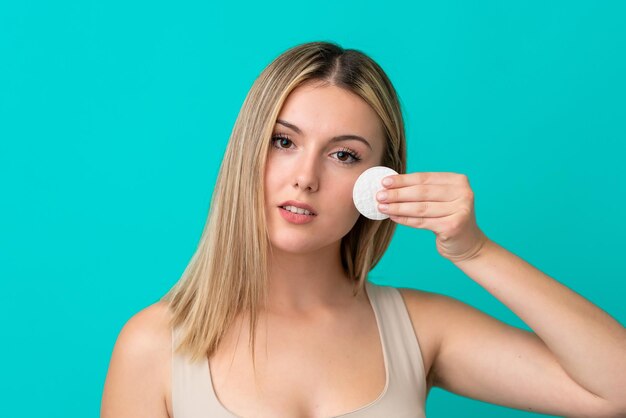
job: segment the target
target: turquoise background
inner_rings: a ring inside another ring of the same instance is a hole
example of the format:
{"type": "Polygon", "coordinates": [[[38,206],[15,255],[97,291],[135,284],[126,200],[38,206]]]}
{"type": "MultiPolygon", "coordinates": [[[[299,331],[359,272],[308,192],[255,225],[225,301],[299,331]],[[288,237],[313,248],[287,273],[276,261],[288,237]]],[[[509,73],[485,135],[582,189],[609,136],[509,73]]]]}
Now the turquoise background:
{"type": "MultiPolygon", "coordinates": [[[[102,389],[114,341],[123,324],[139,310],[155,302],[177,281],[197,246],[224,149],[245,94],[260,71],[283,50],[303,42],[325,39],[367,52],[385,69],[400,94],[407,122],[409,171],[449,171],[467,174],[475,194],[478,224],[490,238],[593,301],[624,324],[626,320],[624,250],[626,103],[626,3],[621,1],[425,2],[368,1],[248,3],[79,1],[21,1],[0,4],[0,274],[3,292],[0,314],[3,332],[0,389],[4,417],[98,417],[102,389]]],[[[386,255],[370,276],[375,281],[444,293],[464,301],[508,323],[524,327],[520,320],[436,251],[433,232],[400,226],[386,255]]],[[[426,406],[429,417],[514,417],[537,416],[462,398],[435,388],[426,406]]]]}

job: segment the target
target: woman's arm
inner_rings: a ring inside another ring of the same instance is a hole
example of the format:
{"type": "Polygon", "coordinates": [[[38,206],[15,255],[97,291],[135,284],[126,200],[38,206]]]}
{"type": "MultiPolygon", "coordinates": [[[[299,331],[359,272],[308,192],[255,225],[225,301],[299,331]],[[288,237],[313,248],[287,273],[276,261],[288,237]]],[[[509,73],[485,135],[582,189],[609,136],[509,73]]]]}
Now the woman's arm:
{"type": "Polygon", "coordinates": [[[389,176],[383,179],[384,190],[377,195],[380,210],[390,215],[391,220],[414,228],[431,230],[435,233],[438,252],[453,263],[507,306],[532,328],[536,335],[506,325],[465,305],[445,297],[431,296],[416,291],[404,293],[418,335],[425,338],[426,360],[433,359],[430,375],[435,383],[458,393],[499,404],[575,416],[626,416],[626,330],[608,315],[585,299],[487,238],[477,225],[474,210],[474,194],[465,175],[455,173],[418,172],[389,176]]]}
{"type": "Polygon", "coordinates": [[[588,392],[604,400],[626,416],[626,329],[606,313],[587,300],[497,244],[488,239],[481,250],[471,259],[453,263],[508,307],[534,331],[554,356],[567,375],[588,392]]]}
{"type": "Polygon", "coordinates": [[[401,289],[418,338],[430,386],[437,386],[457,394],[490,403],[533,412],[570,417],[625,417],[624,413],[619,411],[619,406],[595,395],[584,388],[572,379],[560,364],[558,359],[541,339],[534,333],[510,326],[457,300],[441,295],[410,289],[401,289]]]}

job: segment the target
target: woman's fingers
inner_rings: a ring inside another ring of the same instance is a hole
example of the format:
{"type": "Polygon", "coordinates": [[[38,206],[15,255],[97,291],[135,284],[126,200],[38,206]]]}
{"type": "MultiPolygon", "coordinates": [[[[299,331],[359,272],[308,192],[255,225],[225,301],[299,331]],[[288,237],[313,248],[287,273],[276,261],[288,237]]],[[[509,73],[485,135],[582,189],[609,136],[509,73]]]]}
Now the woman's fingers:
{"type": "Polygon", "coordinates": [[[468,183],[467,175],[447,172],[413,172],[415,173],[401,174],[388,176],[383,179],[383,184],[386,188],[394,188],[403,187],[420,184],[461,185],[468,183]],[[385,180],[391,180],[390,186],[384,183],[385,180]]]}
{"type": "Polygon", "coordinates": [[[453,201],[463,194],[464,186],[447,184],[443,185],[435,185],[431,184],[425,185],[420,184],[416,185],[411,185],[400,188],[384,189],[378,192],[376,196],[378,201],[382,203],[407,202],[419,202],[423,201],[440,202],[453,201]]]}
{"type": "Polygon", "coordinates": [[[421,217],[426,218],[438,218],[451,215],[456,212],[457,205],[453,202],[435,202],[431,201],[415,202],[410,202],[388,203],[379,204],[379,210],[383,213],[393,216],[421,217]]]}

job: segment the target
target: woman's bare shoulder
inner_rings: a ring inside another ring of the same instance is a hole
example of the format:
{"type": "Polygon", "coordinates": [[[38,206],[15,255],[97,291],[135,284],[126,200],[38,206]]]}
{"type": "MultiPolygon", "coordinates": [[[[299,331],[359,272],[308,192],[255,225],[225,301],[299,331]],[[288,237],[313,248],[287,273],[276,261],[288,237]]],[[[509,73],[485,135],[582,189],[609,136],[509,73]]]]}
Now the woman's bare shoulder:
{"type": "Polygon", "coordinates": [[[130,318],[123,328],[129,328],[133,332],[137,332],[143,334],[143,336],[153,339],[171,339],[171,330],[169,321],[171,317],[167,303],[163,301],[159,301],[142,309],[130,318]]]}
{"type": "Polygon", "coordinates": [[[416,331],[425,332],[430,338],[439,341],[447,334],[453,332],[459,327],[464,327],[479,320],[483,320],[490,317],[484,313],[469,305],[459,300],[452,297],[437,293],[407,288],[398,288],[402,296],[416,331]]]}
{"type": "Polygon", "coordinates": [[[116,345],[122,343],[124,348],[139,355],[169,355],[171,348],[171,340],[170,313],[166,302],[159,301],[142,309],[131,317],[125,324],[120,332],[116,345]]]}
{"type": "Polygon", "coordinates": [[[401,294],[412,319],[416,318],[427,317],[438,311],[451,302],[454,303],[452,299],[446,296],[437,293],[409,288],[398,287],[397,289],[401,294]]]}
{"type": "Polygon", "coordinates": [[[442,294],[409,288],[398,288],[406,307],[419,343],[426,373],[428,377],[429,385],[433,383],[432,367],[448,331],[453,323],[466,312],[469,307],[462,302],[442,294]]]}
{"type": "Polygon", "coordinates": [[[169,320],[169,311],[166,303],[160,301],[141,310],[132,316],[123,326],[118,336],[113,349],[102,396],[101,417],[167,417],[166,398],[168,391],[171,355],[171,330],[169,320]]]}

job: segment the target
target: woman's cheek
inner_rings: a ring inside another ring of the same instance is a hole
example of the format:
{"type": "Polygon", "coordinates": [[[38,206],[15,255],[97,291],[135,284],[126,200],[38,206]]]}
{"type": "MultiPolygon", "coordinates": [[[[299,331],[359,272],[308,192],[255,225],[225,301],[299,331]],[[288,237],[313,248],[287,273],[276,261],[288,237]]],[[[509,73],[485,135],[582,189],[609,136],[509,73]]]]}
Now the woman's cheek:
{"type": "Polygon", "coordinates": [[[342,210],[342,214],[344,218],[348,218],[352,220],[356,221],[360,215],[354,203],[353,198],[353,184],[350,184],[337,193],[337,196],[341,196],[339,206],[342,210]]]}

